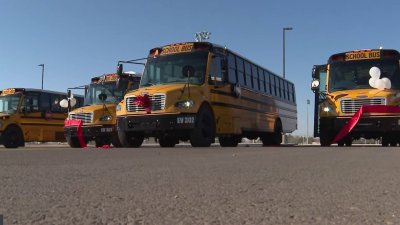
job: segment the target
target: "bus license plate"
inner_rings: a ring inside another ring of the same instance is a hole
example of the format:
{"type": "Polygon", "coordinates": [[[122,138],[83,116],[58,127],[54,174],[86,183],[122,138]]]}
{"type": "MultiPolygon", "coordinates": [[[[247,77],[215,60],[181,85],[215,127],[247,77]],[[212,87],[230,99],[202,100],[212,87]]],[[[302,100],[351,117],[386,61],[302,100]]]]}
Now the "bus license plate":
{"type": "Polygon", "coordinates": [[[113,128],[101,128],[101,132],[104,133],[106,133],[113,132],[113,128]]]}
{"type": "Polygon", "coordinates": [[[177,124],[193,124],[195,121],[195,117],[193,116],[188,116],[186,117],[177,117],[177,124]]]}

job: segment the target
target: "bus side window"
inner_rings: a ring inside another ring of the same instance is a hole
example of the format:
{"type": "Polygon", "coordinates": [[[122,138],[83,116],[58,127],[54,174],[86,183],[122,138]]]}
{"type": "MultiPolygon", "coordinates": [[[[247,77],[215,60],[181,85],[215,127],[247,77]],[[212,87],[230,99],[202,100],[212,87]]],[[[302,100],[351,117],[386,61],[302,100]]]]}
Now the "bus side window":
{"type": "Polygon", "coordinates": [[[229,54],[228,57],[228,82],[232,84],[236,84],[238,81],[236,73],[236,67],[235,56],[233,54],[229,54]]]}
{"type": "MultiPolygon", "coordinates": [[[[212,57],[212,61],[211,66],[209,71],[210,75],[210,80],[212,85],[213,84],[220,85],[224,83],[224,74],[222,68],[222,63],[226,63],[226,62],[223,58],[223,56],[217,54],[212,57]]],[[[224,66],[226,67],[226,65],[224,66]]],[[[226,68],[224,69],[226,70],[226,68]]]]}
{"type": "Polygon", "coordinates": [[[50,98],[50,94],[48,93],[41,93],[40,98],[40,111],[44,112],[49,111],[51,107],[50,98]]]}
{"type": "Polygon", "coordinates": [[[39,96],[36,94],[32,93],[28,93],[27,95],[26,93],[25,100],[26,111],[27,113],[38,112],[39,110],[39,96]]]}
{"type": "Polygon", "coordinates": [[[51,112],[53,112],[57,113],[61,112],[61,108],[59,104],[62,99],[62,96],[58,95],[51,95],[51,112]]]}

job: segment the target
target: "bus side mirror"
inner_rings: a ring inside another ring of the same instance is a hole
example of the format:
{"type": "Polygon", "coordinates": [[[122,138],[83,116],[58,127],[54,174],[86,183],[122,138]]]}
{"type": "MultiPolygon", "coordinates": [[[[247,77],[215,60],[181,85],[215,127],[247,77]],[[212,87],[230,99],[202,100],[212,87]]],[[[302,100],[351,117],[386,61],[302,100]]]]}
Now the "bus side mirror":
{"type": "Polygon", "coordinates": [[[67,90],[67,98],[70,98],[71,96],[71,90],[67,90]]]}
{"type": "Polygon", "coordinates": [[[117,75],[121,76],[123,73],[123,65],[122,64],[118,64],[117,69],[117,75]]]}
{"type": "Polygon", "coordinates": [[[317,79],[315,78],[319,78],[319,70],[315,65],[312,70],[312,78],[317,79]]]}

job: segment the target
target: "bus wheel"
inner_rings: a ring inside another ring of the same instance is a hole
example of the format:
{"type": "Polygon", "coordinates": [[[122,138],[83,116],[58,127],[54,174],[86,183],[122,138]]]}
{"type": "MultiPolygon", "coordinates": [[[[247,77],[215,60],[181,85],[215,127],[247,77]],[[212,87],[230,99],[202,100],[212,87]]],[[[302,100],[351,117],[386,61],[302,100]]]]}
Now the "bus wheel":
{"type": "Polygon", "coordinates": [[[4,135],[4,146],[7,148],[18,148],[18,146],[23,146],[24,144],[24,142],[21,130],[18,128],[14,126],[7,128],[6,130],[3,135],[4,135]]]}
{"type": "Polygon", "coordinates": [[[278,119],[275,123],[274,132],[272,133],[266,133],[260,136],[260,138],[264,146],[280,145],[282,141],[282,125],[280,121],[278,119]]]}
{"type": "Polygon", "coordinates": [[[144,140],[144,135],[139,133],[129,133],[127,136],[127,133],[123,131],[118,131],[118,134],[119,140],[123,147],[128,147],[139,148],[142,144],[144,140]]]}
{"type": "Polygon", "coordinates": [[[237,147],[238,143],[240,142],[241,138],[237,136],[231,136],[229,137],[219,137],[219,142],[221,147],[237,147]]]}
{"type": "Polygon", "coordinates": [[[80,148],[83,146],[81,146],[79,141],[77,137],[73,137],[67,136],[66,138],[67,142],[71,148],[80,148]]]}
{"type": "Polygon", "coordinates": [[[211,110],[208,106],[203,106],[199,111],[196,118],[196,122],[195,127],[190,133],[190,142],[193,148],[194,147],[208,147],[214,142],[215,136],[215,124],[213,116],[211,110]]]}
{"type": "Polygon", "coordinates": [[[385,147],[389,146],[389,143],[390,141],[388,137],[382,137],[382,146],[385,147]]]}
{"type": "Polygon", "coordinates": [[[118,148],[123,147],[118,137],[118,136],[117,132],[116,134],[113,134],[111,142],[114,147],[118,148]]]}
{"type": "Polygon", "coordinates": [[[343,147],[345,144],[346,143],[342,140],[343,141],[340,141],[337,143],[339,147],[343,147]]]}
{"type": "Polygon", "coordinates": [[[329,134],[323,133],[321,131],[320,138],[320,142],[321,146],[329,147],[332,143],[333,136],[329,134]]]}
{"type": "Polygon", "coordinates": [[[159,141],[159,145],[162,147],[175,147],[175,146],[178,141],[176,138],[167,137],[163,137],[158,140],[159,141]]]}
{"type": "Polygon", "coordinates": [[[282,142],[282,138],[283,132],[282,125],[280,121],[281,120],[277,120],[275,124],[275,127],[273,135],[273,139],[272,141],[274,145],[280,145],[282,142]]]}
{"type": "Polygon", "coordinates": [[[349,138],[345,140],[345,145],[349,147],[353,145],[352,144],[353,141],[351,137],[349,137],[349,138]]]}

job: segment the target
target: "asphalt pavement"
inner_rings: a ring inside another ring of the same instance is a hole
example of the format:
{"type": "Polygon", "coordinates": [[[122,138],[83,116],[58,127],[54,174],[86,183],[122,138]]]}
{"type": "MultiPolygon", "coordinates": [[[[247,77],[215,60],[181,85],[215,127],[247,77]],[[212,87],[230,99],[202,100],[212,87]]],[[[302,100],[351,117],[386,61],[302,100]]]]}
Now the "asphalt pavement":
{"type": "Polygon", "coordinates": [[[12,150],[0,148],[0,213],[4,219],[4,224],[163,224],[348,224],[400,224],[400,147],[359,146],[355,147],[331,147],[327,148],[308,146],[263,147],[250,145],[233,148],[223,148],[216,146],[209,148],[193,148],[186,145],[169,148],[147,146],[137,149],[104,149],[100,148],[72,149],[64,145],[37,145],[12,150]]]}

